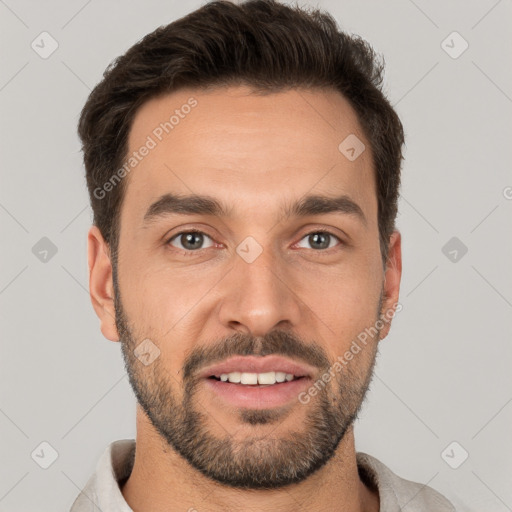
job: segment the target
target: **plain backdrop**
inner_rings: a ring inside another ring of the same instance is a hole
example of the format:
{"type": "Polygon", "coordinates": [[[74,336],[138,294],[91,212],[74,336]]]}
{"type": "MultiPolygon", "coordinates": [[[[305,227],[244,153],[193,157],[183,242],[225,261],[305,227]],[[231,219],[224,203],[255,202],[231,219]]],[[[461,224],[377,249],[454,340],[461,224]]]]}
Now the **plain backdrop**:
{"type": "MultiPolygon", "coordinates": [[[[512,175],[511,171],[512,111],[512,6],[510,1],[328,0],[302,4],[328,9],[345,31],[362,35],[386,60],[385,92],[401,116],[407,135],[398,225],[403,237],[402,311],[396,317],[389,337],[382,342],[374,380],[356,429],[357,449],[376,456],[402,477],[429,484],[450,498],[461,510],[495,512],[512,511],[512,271],[512,175]]],[[[1,150],[0,228],[2,244],[0,272],[0,511],[18,512],[67,510],[93,471],[102,452],[112,440],[135,437],[135,399],[124,373],[119,344],[103,339],[88,294],[86,235],[92,219],[76,127],[81,106],[109,63],[147,33],[196,9],[202,2],[85,0],[0,0],[0,66],[1,150]],[[32,47],[44,37],[47,52],[55,40],[59,47],[45,59],[32,47]]]]}

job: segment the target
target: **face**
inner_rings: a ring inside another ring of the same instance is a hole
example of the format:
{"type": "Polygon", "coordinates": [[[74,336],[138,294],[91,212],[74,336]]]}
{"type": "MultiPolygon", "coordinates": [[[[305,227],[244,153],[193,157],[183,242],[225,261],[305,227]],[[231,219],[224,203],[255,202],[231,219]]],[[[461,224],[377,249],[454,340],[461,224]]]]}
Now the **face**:
{"type": "Polygon", "coordinates": [[[128,174],[122,209],[118,256],[112,276],[105,258],[103,282],[112,278],[113,300],[94,298],[105,337],[120,341],[130,381],[140,405],[156,433],[196,469],[218,482],[238,488],[274,488],[302,481],[332,458],[357,414],[370,381],[379,339],[385,336],[390,325],[377,322],[397,302],[400,273],[400,236],[396,232],[391,240],[387,265],[383,266],[379,244],[376,188],[369,144],[349,103],[335,91],[294,90],[261,96],[242,86],[204,91],[184,90],[146,102],[136,115],[129,138],[129,154],[146,145],[153,146],[128,174]],[[337,147],[351,134],[367,147],[354,161],[337,147]],[[377,326],[379,332],[350,357],[346,353],[365,329],[377,326]],[[179,122],[163,126],[176,109],[179,122]]]}

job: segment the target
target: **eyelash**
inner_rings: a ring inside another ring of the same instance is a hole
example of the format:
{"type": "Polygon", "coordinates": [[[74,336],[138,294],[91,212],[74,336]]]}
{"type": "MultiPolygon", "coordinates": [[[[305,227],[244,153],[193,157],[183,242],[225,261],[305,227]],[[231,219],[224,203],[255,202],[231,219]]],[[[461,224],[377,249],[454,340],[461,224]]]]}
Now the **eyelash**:
{"type": "MultiPolygon", "coordinates": [[[[192,229],[190,230],[183,231],[176,233],[166,241],[166,246],[170,246],[174,250],[178,251],[181,255],[188,256],[192,256],[198,253],[204,249],[200,249],[194,250],[184,250],[171,246],[170,242],[182,235],[189,234],[201,234],[213,240],[214,239],[204,232],[199,230],[192,229]]],[[[320,230],[316,229],[318,230],[313,230],[305,234],[300,240],[300,241],[309,236],[313,234],[323,234],[328,235],[335,238],[341,245],[345,245],[343,241],[338,236],[331,232],[327,230],[320,230]]],[[[318,250],[310,249],[317,253],[326,253],[337,247],[332,247],[327,249],[318,250]]],[[[213,248],[209,247],[205,249],[213,248]]]]}

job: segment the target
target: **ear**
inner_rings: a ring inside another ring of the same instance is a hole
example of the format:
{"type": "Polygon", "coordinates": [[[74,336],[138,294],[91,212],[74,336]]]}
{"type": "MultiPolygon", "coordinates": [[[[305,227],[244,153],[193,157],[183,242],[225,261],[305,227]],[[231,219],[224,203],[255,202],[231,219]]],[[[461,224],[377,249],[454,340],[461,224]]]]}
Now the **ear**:
{"type": "Polygon", "coordinates": [[[381,315],[384,325],[380,332],[380,339],[384,339],[388,334],[391,326],[391,322],[394,314],[402,309],[401,304],[398,304],[399,298],[399,292],[402,270],[401,239],[401,235],[399,231],[395,230],[390,237],[388,249],[388,255],[385,272],[383,294],[384,294],[381,315]]]}
{"type": "Polygon", "coordinates": [[[100,328],[103,336],[111,341],[119,341],[119,335],[115,323],[115,314],[113,285],[112,268],[109,248],[97,226],[92,226],[88,233],[88,255],[89,277],[89,285],[91,301],[94,309],[100,321],[100,328]]]}

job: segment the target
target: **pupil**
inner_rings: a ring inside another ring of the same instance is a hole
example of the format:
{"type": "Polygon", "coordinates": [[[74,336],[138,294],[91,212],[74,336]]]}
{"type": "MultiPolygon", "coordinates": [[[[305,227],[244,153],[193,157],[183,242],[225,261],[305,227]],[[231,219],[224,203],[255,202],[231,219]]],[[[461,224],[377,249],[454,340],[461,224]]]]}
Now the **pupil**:
{"type": "Polygon", "coordinates": [[[185,241],[184,245],[182,241],[182,245],[183,244],[186,248],[188,243],[189,244],[188,248],[194,249],[200,247],[202,243],[201,234],[199,233],[189,233],[185,235],[184,234],[186,242],[185,241]],[[194,238],[195,236],[196,238],[196,243],[193,242],[194,238]],[[199,238],[199,242],[197,241],[199,238]]]}
{"type": "Polygon", "coordinates": [[[316,247],[319,248],[328,248],[329,244],[328,237],[328,235],[324,233],[315,233],[311,235],[310,236],[310,242],[312,246],[313,246],[319,242],[321,243],[316,247]],[[323,244],[321,239],[321,238],[323,238],[323,244]]]}

